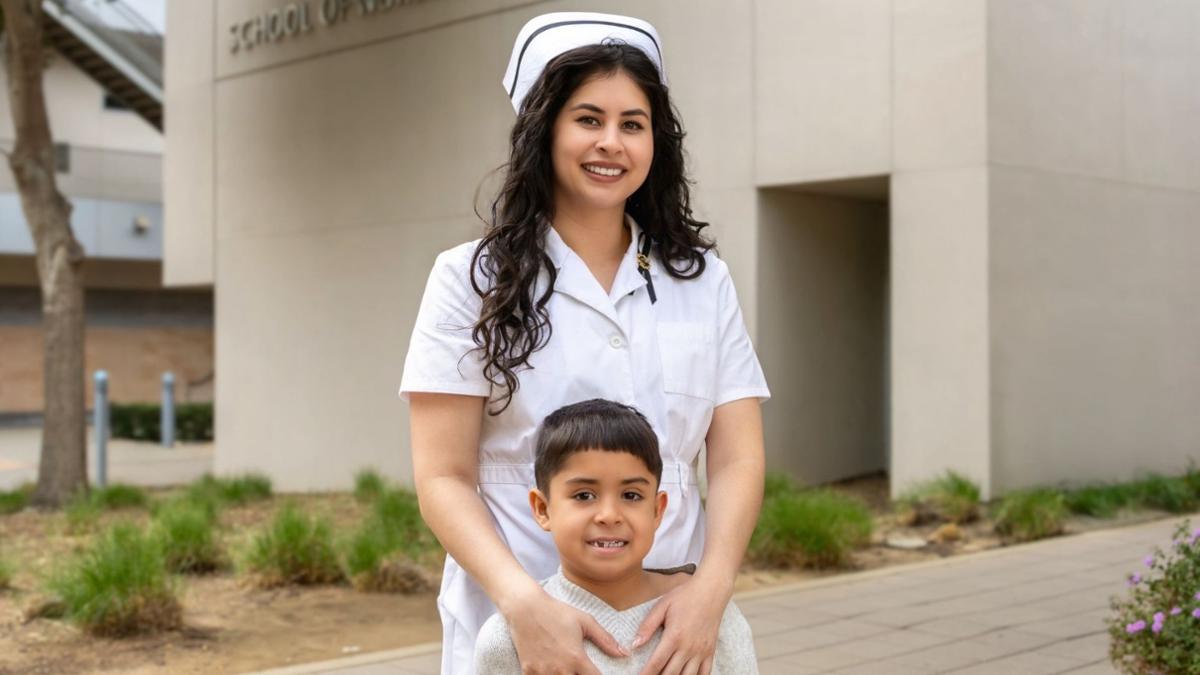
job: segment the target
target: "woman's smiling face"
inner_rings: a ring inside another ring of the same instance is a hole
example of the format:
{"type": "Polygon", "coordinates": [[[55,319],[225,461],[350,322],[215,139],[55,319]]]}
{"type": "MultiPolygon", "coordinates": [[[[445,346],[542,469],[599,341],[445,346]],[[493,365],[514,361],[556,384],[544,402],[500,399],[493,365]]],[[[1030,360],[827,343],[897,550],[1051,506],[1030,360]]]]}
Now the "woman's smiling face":
{"type": "Polygon", "coordinates": [[[595,75],[584,81],[571,95],[556,118],[553,132],[552,159],[555,176],[555,207],[571,210],[623,207],[625,202],[646,180],[653,158],[654,148],[649,101],[637,83],[620,69],[612,73],[595,75]]]}
{"type": "Polygon", "coordinates": [[[588,450],[571,455],[549,482],[547,500],[536,490],[530,495],[534,516],[542,528],[552,533],[563,569],[577,577],[601,582],[615,580],[631,573],[640,573],[642,561],[649,552],[666,505],[667,493],[658,491],[656,478],[641,459],[627,452],[596,450],[588,450]]]}

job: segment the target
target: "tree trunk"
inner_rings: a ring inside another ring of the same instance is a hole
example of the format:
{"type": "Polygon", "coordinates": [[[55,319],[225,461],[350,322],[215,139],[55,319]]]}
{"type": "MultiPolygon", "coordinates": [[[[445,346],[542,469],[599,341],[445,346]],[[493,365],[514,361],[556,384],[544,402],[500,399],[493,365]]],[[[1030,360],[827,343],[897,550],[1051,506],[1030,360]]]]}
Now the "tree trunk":
{"type": "Polygon", "coordinates": [[[0,0],[4,16],[4,54],[10,103],[15,132],[15,145],[8,158],[20,195],[23,213],[34,240],[41,287],[44,333],[44,422],[37,488],[32,499],[37,505],[58,506],[87,484],[86,453],[83,292],[81,270],[84,254],[70,228],[71,203],[57,190],[55,153],[42,89],[44,60],[41,0],[0,0]]]}

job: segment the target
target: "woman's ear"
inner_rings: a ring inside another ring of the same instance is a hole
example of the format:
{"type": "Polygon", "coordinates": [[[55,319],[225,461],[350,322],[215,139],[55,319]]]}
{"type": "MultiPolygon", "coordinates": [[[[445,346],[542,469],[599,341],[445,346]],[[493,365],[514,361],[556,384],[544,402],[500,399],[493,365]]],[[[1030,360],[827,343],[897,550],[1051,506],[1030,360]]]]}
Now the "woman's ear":
{"type": "Polygon", "coordinates": [[[530,490],[529,498],[532,514],[535,520],[544,531],[550,532],[550,525],[548,511],[548,500],[537,488],[530,490]]]}
{"type": "Polygon", "coordinates": [[[668,502],[668,494],[664,491],[659,491],[656,495],[656,501],[655,505],[656,509],[655,516],[655,524],[656,528],[660,525],[668,502]]]}

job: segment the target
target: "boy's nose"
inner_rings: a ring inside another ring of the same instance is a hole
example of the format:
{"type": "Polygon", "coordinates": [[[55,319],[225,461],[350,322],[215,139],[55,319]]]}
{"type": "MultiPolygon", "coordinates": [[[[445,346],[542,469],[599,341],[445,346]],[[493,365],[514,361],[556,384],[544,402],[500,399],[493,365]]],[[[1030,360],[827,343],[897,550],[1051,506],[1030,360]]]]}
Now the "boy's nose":
{"type": "Polygon", "coordinates": [[[621,522],[620,510],[616,504],[610,500],[603,500],[596,514],[597,521],[607,523],[621,522]]]}

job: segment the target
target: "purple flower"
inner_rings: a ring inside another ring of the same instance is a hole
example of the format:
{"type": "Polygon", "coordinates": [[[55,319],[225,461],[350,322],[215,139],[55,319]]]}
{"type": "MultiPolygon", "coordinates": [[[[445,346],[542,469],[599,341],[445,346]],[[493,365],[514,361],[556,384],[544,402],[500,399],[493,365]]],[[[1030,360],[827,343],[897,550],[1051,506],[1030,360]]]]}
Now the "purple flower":
{"type": "Polygon", "coordinates": [[[1163,612],[1156,612],[1153,616],[1154,622],[1160,624],[1165,620],[1165,616],[1163,612]]]}
{"type": "Polygon", "coordinates": [[[1199,591],[1195,594],[1194,599],[1196,600],[1200,600],[1200,591],[1199,591]]]}
{"type": "MultiPolygon", "coordinates": [[[[1140,620],[1136,622],[1126,625],[1126,632],[1130,634],[1135,634],[1145,629],[1146,625],[1145,621],[1140,620]]],[[[1198,609],[1193,613],[1200,615],[1200,609],[1198,609]]]]}
{"type": "Polygon", "coordinates": [[[1164,624],[1155,622],[1151,627],[1152,632],[1156,634],[1162,631],[1163,625],[1164,624]]]}
{"type": "MultiPolygon", "coordinates": [[[[1127,585],[1131,587],[1135,585],[1140,582],[1142,578],[1140,574],[1134,573],[1128,576],[1127,585]]],[[[1196,595],[1200,596],[1200,592],[1196,595]]]]}
{"type": "Polygon", "coordinates": [[[1200,619],[1200,608],[1199,608],[1192,610],[1192,616],[1195,618],[1200,619]]]}
{"type": "Polygon", "coordinates": [[[1154,563],[1154,555],[1147,555],[1143,560],[1144,565],[1147,567],[1152,567],[1154,563]]]}
{"type": "Polygon", "coordinates": [[[1175,606],[1177,607],[1173,607],[1170,611],[1170,615],[1173,616],[1179,615],[1182,611],[1181,607],[1175,606]]]}

